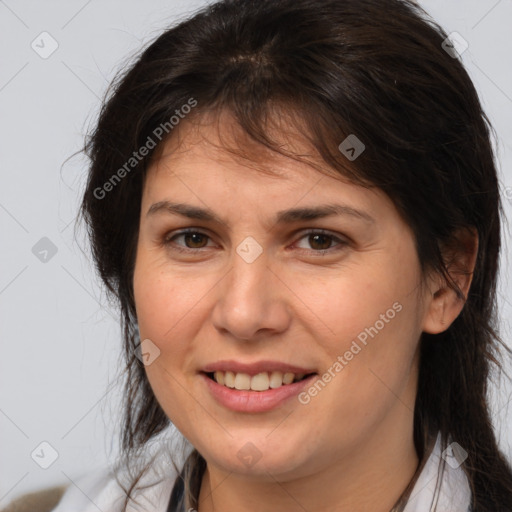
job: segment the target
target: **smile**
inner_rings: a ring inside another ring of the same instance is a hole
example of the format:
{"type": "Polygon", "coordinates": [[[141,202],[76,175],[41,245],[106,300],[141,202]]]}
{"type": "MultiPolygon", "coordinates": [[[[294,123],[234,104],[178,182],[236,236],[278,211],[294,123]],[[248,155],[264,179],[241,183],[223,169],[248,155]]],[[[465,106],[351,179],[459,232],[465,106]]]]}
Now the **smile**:
{"type": "Polygon", "coordinates": [[[271,372],[261,372],[252,376],[248,374],[217,370],[213,373],[200,372],[200,375],[211,397],[220,405],[235,412],[252,413],[261,413],[277,408],[298,395],[319,376],[315,373],[305,374],[283,373],[275,371],[271,372]],[[238,385],[243,388],[230,387],[225,383],[238,385]],[[252,389],[254,379],[254,386],[260,390],[252,389]],[[224,380],[222,384],[215,379],[224,380]],[[271,384],[277,386],[272,388],[271,384]],[[298,381],[297,377],[302,377],[298,381]],[[250,387],[247,386],[250,381],[250,387]]]}

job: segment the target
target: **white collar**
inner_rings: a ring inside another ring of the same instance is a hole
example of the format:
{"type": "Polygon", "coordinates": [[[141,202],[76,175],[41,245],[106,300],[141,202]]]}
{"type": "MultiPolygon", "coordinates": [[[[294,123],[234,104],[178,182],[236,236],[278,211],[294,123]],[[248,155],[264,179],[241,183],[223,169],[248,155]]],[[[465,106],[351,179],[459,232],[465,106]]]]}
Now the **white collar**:
{"type": "Polygon", "coordinates": [[[429,512],[433,510],[440,512],[470,512],[471,494],[468,480],[464,471],[453,456],[450,448],[442,451],[441,436],[439,432],[435,445],[412,490],[403,512],[429,512]],[[441,470],[442,454],[444,454],[447,460],[440,484],[440,488],[436,489],[437,480],[441,470]]]}

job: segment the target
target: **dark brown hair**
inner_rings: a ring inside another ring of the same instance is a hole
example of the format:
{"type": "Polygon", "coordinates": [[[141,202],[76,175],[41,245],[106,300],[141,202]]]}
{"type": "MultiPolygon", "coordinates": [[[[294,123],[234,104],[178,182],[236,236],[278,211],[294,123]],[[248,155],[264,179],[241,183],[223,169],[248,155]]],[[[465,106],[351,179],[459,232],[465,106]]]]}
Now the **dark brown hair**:
{"type": "MultiPolygon", "coordinates": [[[[190,18],[167,30],[143,51],[133,66],[117,78],[108,93],[95,128],[87,140],[85,150],[92,161],[81,211],[88,225],[96,266],[109,292],[119,303],[122,314],[126,376],[122,449],[127,461],[171,423],[155,397],[135,353],[138,337],[132,284],[143,183],[154,147],[139,161],[127,164],[138,150],[156,137],[158,127],[167,126],[166,137],[173,135],[171,117],[192,99],[196,103],[185,122],[210,112],[230,111],[243,131],[255,142],[290,157],[269,134],[269,125],[285,111],[329,167],[359,184],[379,188],[389,196],[414,233],[422,270],[435,269],[463,297],[448,273],[441,248],[457,245],[456,231],[473,228],[478,232],[479,249],[470,292],[461,313],[445,333],[421,336],[419,378],[414,417],[415,446],[420,458],[424,455],[426,434],[440,431],[444,443],[453,438],[469,453],[463,465],[471,487],[474,512],[512,510],[512,469],[498,448],[489,410],[487,388],[492,363],[499,369],[499,346],[506,348],[496,332],[496,289],[500,244],[501,203],[491,140],[491,128],[472,83],[460,60],[449,55],[441,46],[447,35],[415,2],[404,0],[224,0],[203,9],[190,18]],[[350,164],[337,147],[351,133],[365,144],[365,151],[350,164]]],[[[204,460],[194,449],[189,465],[204,464],[204,460]]]]}

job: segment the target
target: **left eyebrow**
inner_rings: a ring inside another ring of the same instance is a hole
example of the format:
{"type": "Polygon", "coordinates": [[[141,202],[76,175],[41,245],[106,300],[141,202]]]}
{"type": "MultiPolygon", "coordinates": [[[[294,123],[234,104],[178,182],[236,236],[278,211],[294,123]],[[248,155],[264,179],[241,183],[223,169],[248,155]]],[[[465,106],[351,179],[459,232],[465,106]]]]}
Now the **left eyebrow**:
{"type": "MultiPolygon", "coordinates": [[[[366,222],[371,224],[375,224],[375,219],[366,212],[359,210],[347,205],[339,204],[327,204],[313,207],[306,207],[284,210],[277,212],[275,219],[275,224],[289,224],[301,221],[308,221],[333,216],[349,216],[366,222]]],[[[175,203],[168,201],[161,201],[151,205],[146,215],[151,215],[161,212],[165,212],[181,216],[192,219],[213,222],[226,225],[226,223],[209,208],[204,208],[182,203],[175,203]]]]}
{"type": "Polygon", "coordinates": [[[327,204],[315,207],[305,207],[279,211],[276,216],[276,223],[280,224],[300,221],[311,220],[333,216],[351,216],[360,220],[363,220],[371,224],[375,223],[375,219],[366,212],[356,209],[347,205],[339,204],[327,204]]]}

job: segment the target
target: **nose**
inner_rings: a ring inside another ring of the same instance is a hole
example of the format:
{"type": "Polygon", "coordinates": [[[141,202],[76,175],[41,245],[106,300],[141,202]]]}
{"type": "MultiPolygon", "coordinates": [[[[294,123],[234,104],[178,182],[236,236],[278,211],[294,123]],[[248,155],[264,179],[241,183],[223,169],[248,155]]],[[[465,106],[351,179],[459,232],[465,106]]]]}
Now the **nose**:
{"type": "Polygon", "coordinates": [[[291,309],[288,302],[291,292],[284,281],[283,276],[279,276],[278,266],[269,261],[267,255],[264,251],[252,262],[237,253],[233,255],[231,268],[216,288],[216,302],[212,314],[212,320],[215,327],[223,334],[240,341],[254,341],[284,332],[289,327],[291,320],[291,309]]]}

